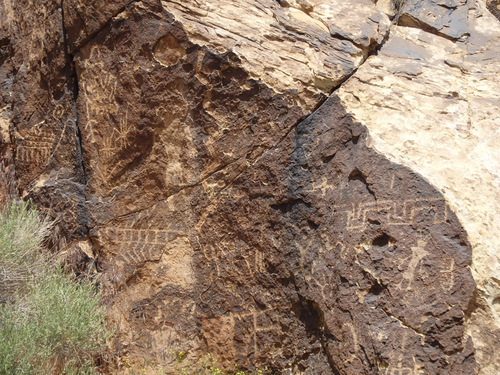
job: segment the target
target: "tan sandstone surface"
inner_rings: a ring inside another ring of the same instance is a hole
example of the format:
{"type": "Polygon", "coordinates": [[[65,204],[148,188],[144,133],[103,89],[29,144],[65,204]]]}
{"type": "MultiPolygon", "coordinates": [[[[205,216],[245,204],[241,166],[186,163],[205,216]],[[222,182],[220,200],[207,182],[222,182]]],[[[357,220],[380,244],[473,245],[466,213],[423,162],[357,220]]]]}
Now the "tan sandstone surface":
{"type": "Polygon", "coordinates": [[[467,231],[473,248],[472,270],[477,283],[476,309],[468,323],[468,331],[474,339],[478,357],[478,362],[482,364],[480,373],[493,375],[500,373],[500,353],[496,348],[500,340],[500,246],[498,240],[500,236],[500,175],[500,123],[498,111],[500,107],[500,24],[487,10],[483,2],[476,1],[463,4],[467,17],[459,20],[469,35],[458,41],[449,40],[439,35],[403,25],[393,27],[389,38],[377,55],[372,57],[337,91],[348,112],[369,129],[372,147],[393,161],[405,165],[421,174],[443,193],[467,231]]]}

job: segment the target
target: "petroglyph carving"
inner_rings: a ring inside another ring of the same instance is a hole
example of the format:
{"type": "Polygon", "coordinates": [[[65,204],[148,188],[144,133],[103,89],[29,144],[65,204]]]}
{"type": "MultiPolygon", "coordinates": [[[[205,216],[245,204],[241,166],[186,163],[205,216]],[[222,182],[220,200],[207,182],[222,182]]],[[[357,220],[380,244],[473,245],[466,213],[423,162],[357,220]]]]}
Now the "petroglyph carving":
{"type": "Polygon", "coordinates": [[[405,330],[402,335],[401,340],[401,349],[398,353],[397,358],[393,358],[390,363],[388,368],[380,370],[380,374],[385,375],[423,375],[424,373],[421,368],[415,361],[414,358],[404,358],[404,355],[407,351],[407,344],[408,332],[409,331],[405,330]],[[411,367],[407,365],[411,361],[411,367]]]}
{"type": "Polygon", "coordinates": [[[373,202],[363,202],[356,204],[334,206],[334,213],[339,216],[343,216],[346,223],[346,229],[351,232],[361,232],[367,229],[368,222],[367,218],[372,212],[386,216],[386,225],[411,225],[415,223],[415,219],[420,212],[428,210],[434,211],[433,215],[428,213],[425,215],[432,216],[434,224],[446,222],[447,218],[447,209],[446,202],[441,198],[421,198],[419,199],[411,199],[403,201],[402,203],[390,200],[380,200],[373,202]]]}
{"type": "MultiPolygon", "coordinates": [[[[83,60],[82,64],[84,68],[81,74],[82,95],[85,97],[85,110],[87,122],[84,125],[84,136],[88,137],[91,142],[101,139],[98,125],[102,121],[106,121],[112,123],[121,117],[120,105],[115,101],[115,94],[118,82],[117,77],[113,75],[105,68],[99,48],[95,45],[92,49],[87,59],[83,60]]],[[[123,122],[119,121],[120,126],[113,138],[123,139],[124,134],[122,133],[123,122]]],[[[111,145],[108,139],[107,143],[105,152],[110,151],[111,145]]],[[[124,112],[126,117],[127,111],[124,112]]]]}
{"type": "Polygon", "coordinates": [[[264,253],[259,251],[255,251],[254,260],[255,260],[253,270],[254,268],[255,272],[264,272],[266,269],[265,265],[266,263],[265,258],[265,254],[264,253]]]}
{"type": "Polygon", "coordinates": [[[142,263],[148,261],[159,260],[168,241],[173,238],[173,234],[165,230],[143,229],[111,228],[107,228],[102,230],[100,234],[111,240],[116,245],[116,249],[124,261],[132,262],[136,264],[142,263]]]}
{"type": "Polygon", "coordinates": [[[236,325],[240,321],[247,324],[244,325],[249,328],[249,333],[246,337],[245,343],[246,345],[246,354],[248,355],[252,353],[257,357],[261,354],[262,349],[259,344],[260,341],[258,337],[260,333],[269,333],[273,331],[279,331],[282,329],[277,325],[273,324],[269,325],[265,323],[267,320],[266,318],[268,313],[276,309],[272,307],[265,309],[261,309],[251,306],[246,312],[233,314],[235,323],[236,325]]]}
{"type": "Polygon", "coordinates": [[[111,158],[116,150],[122,149],[130,145],[127,137],[131,129],[131,126],[128,121],[128,106],[125,110],[124,115],[119,121],[118,128],[113,128],[111,136],[102,138],[103,146],[100,150],[102,151],[102,155],[106,158],[111,158]]]}
{"type": "Polygon", "coordinates": [[[359,346],[358,335],[354,326],[352,323],[347,323],[346,326],[349,330],[350,333],[352,337],[352,343],[354,351],[355,352],[351,353],[351,358],[347,360],[352,360],[356,359],[357,355],[357,354],[360,350],[359,346]]]}
{"type": "Polygon", "coordinates": [[[96,111],[99,110],[91,105],[96,102],[104,102],[107,104],[114,103],[115,93],[118,79],[107,70],[104,63],[98,46],[94,46],[91,51],[88,58],[83,61],[84,70],[81,75],[82,79],[82,83],[84,88],[83,93],[86,97],[87,101],[90,100],[86,107],[87,111],[92,110],[96,111]]]}
{"type": "Polygon", "coordinates": [[[19,134],[20,141],[17,151],[17,156],[18,160],[28,163],[35,161],[39,164],[41,160],[45,164],[48,160],[50,158],[55,139],[55,134],[47,128],[45,120],[35,125],[28,131],[26,135],[19,134]]]}
{"type": "Polygon", "coordinates": [[[415,276],[415,272],[422,259],[429,254],[425,249],[426,245],[427,245],[428,241],[419,239],[416,246],[411,247],[412,254],[411,254],[409,263],[406,269],[403,273],[402,277],[403,277],[402,281],[398,285],[401,289],[404,282],[407,286],[403,289],[410,290],[415,276]]]}
{"type": "Polygon", "coordinates": [[[52,113],[53,118],[57,120],[58,120],[62,119],[65,113],[64,106],[60,104],[57,104],[54,109],[52,113]]]}
{"type": "Polygon", "coordinates": [[[414,368],[402,367],[396,367],[392,368],[381,370],[381,374],[386,375],[415,375],[424,374],[420,372],[416,372],[414,368]]]}
{"type": "Polygon", "coordinates": [[[176,232],[160,229],[105,228],[99,231],[98,235],[107,242],[118,255],[117,259],[119,263],[126,266],[131,270],[133,274],[149,262],[157,262],[157,267],[155,271],[166,282],[187,288],[194,283],[194,275],[191,264],[192,260],[193,250],[188,238],[176,232]]]}
{"type": "Polygon", "coordinates": [[[449,291],[453,288],[455,281],[455,261],[452,257],[450,266],[448,269],[440,270],[441,275],[442,275],[440,283],[443,287],[444,290],[449,291]]]}
{"type": "Polygon", "coordinates": [[[330,238],[325,232],[320,235],[320,239],[322,246],[320,247],[319,254],[326,253],[334,252],[334,254],[338,255],[341,259],[345,259],[346,258],[348,253],[348,249],[345,245],[345,244],[340,241],[334,241],[334,244],[330,239],[330,238]]]}
{"type": "Polygon", "coordinates": [[[202,324],[203,334],[209,347],[214,352],[220,351],[222,346],[224,349],[223,357],[234,357],[236,348],[246,356],[252,355],[258,357],[265,354],[267,349],[262,343],[265,341],[258,335],[272,335],[272,333],[278,333],[282,330],[279,325],[272,323],[269,319],[270,313],[275,310],[273,307],[261,309],[254,305],[246,306],[244,312],[230,312],[222,316],[211,318],[204,318],[202,324]]]}
{"type": "Polygon", "coordinates": [[[119,105],[115,97],[118,79],[110,73],[102,74],[101,65],[103,64],[99,60],[99,53],[97,48],[93,48],[89,58],[83,62],[85,69],[82,75],[82,92],[85,97],[85,105],[86,121],[83,126],[82,135],[85,139],[87,144],[100,144],[99,148],[94,149],[95,155],[93,169],[101,181],[107,181],[111,179],[115,171],[126,162],[122,161],[116,163],[113,159],[117,152],[129,146],[129,135],[133,127],[129,120],[127,103],[119,105]],[[103,122],[114,125],[110,134],[104,134],[100,125],[103,122]],[[98,62],[93,62],[95,57],[98,62]]]}

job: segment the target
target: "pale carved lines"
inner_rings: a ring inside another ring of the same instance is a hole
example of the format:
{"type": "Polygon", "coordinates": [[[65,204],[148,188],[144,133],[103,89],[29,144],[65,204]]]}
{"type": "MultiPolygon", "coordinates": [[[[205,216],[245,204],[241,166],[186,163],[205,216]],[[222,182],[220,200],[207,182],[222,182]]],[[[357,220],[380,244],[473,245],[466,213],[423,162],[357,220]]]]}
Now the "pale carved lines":
{"type": "Polygon", "coordinates": [[[352,360],[356,359],[359,354],[360,350],[358,335],[354,326],[352,323],[346,323],[345,326],[349,329],[353,342],[353,346],[354,352],[351,352],[351,355],[348,361],[352,361],[352,360]]]}
{"type": "Polygon", "coordinates": [[[82,88],[81,92],[84,97],[86,120],[83,127],[83,136],[89,140],[85,143],[100,145],[95,151],[97,156],[103,159],[97,159],[93,168],[101,180],[106,181],[111,178],[115,170],[120,167],[120,163],[112,163],[113,157],[117,151],[122,150],[129,145],[128,136],[132,127],[128,118],[128,103],[119,104],[116,99],[116,94],[119,78],[105,69],[99,48],[95,46],[91,51],[88,58],[82,61],[83,69],[80,80],[82,88]],[[103,132],[102,122],[108,124],[107,128],[115,124],[110,133],[103,132]]]}
{"type": "Polygon", "coordinates": [[[254,268],[255,272],[265,272],[266,268],[265,254],[262,252],[257,250],[255,251],[254,264],[254,268]]]}
{"type": "Polygon", "coordinates": [[[407,352],[406,347],[406,343],[408,335],[408,331],[406,329],[402,335],[402,336],[399,354],[398,353],[397,358],[392,358],[387,369],[380,369],[380,375],[423,375],[424,373],[421,368],[415,361],[414,356],[411,360],[413,366],[409,367],[408,365],[403,363],[405,359],[403,355],[407,352]]]}
{"type": "Polygon", "coordinates": [[[261,310],[256,308],[255,306],[251,306],[246,312],[240,313],[232,313],[235,320],[240,320],[244,322],[250,320],[251,333],[246,343],[247,345],[247,354],[249,354],[253,351],[255,357],[258,357],[260,353],[259,342],[261,341],[258,337],[259,332],[269,332],[278,330],[278,331],[282,328],[277,325],[272,325],[268,326],[261,323],[262,318],[266,316],[268,312],[276,310],[272,307],[265,309],[261,310]]]}
{"type": "MultiPolygon", "coordinates": [[[[62,130],[59,132],[49,128],[45,120],[41,121],[30,128],[25,135],[17,134],[20,140],[17,150],[17,157],[19,161],[27,163],[35,162],[38,164],[43,163],[47,163],[54,155],[63,140],[63,138],[69,123],[75,121],[70,118],[65,121],[62,130]],[[58,139],[56,143],[56,138],[58,139]]],[[[59,122],[62,120],[66,113],[64,106],[61,104],[57,104],[48,116],[59,122]]]]}
{"type": "Polygon", "coordinates": [[[128,119],[128,106],[124,112],[124,116],[119,120],[119,124],[118,128],[113,128],[111,136],[102,137],[102,146],[103,146],[100,150],[105,158],[110,159],[118,148],[119,150],[129,146],[128,135],[131,129],[128,119]]]}
{"type": "Polygon", "coordinates": [[[22,137],[17,153],[18,159],[23,162],[41,161],[47,161],[51,155],[51,153],[54,141],[54,135],[49,131],[44,128],[45,120],[33,126],[29,131],[26,136],[22,137]]]}
{"type": "Polygon", "coordinates": [[[412,283],[415,278],[415,272],[418,266],[422,259],[426,257],[430,253],[424,249],[429,241],[426,240],[419,239],[416,246],[411,247],[412,254],[411,254],[409,263],[406,269],[402,275],[402,281],[398,285],[399,288],[408,290],[412,288],[412,283]],[[407,285],[406,288],[403,288],[402,285],[404,281],[407,281],[407,285]]]}
{"type": "Polygon", "coordinates": [[[275,307],[260,308],[253,304],[244,306],[240,306],[241,312],[231,311],[221,316],[218,316],[210,319],[206,319],[209,330],[213,332],[214,327],[217,327],[217,335],[210,335],[209,340],[212,344],[220,343],[220,333],[227,333],[227,336],[231,341],[239,343],[240,348],[248,358],[252,354],[257,358],[262,355],[266,355],[269,348],[263,347],[262,342],[268,340],[264,340],[258,335],[269,335],[273,332],[279,333],[282,329],[279,324],[270,323],[270,316],[274,315],[268,313],[278,309],[275,307]]]}
{"type": "Polygon", "coordinates": [[[101,234],[108,238],[115,244],[121,260],[128,264],[133,264],[138,265],[148,261],[156,261],[160,260],[166,246],[175,236],[174,232],[160,229],[137,229],[121,228],[108,228],[101,230],[101,234]]]}
{"type": "Polygon", "coordinates": [[[387,221],[383,224],[390,225],[414,225],[415,219],[419,212],[427,210],[434,210],[433,221],[434,224],[443,223],[448,219],[446,202],[441,198],[420,198],[418,199],[408,199],[401,202],[390,200],[379,200],[372,202],[365,202],[334,206],[334,214],[345,217],[346,225],[346,229],[351,232],[361,232],[367,229],[368,223],[368,215],[373,212],[386,215],[387,221]]]}
{"type": "Polygon", "coordinates": [[[446,291],[451,291],[454,285],[455,279],[455,273],[454,275],[455,267],[455,261],[452,257],[451,262],[449,269],[441,270],[440,271],[440,272],[445,279],[444,281],[441,281],[441,284],[446,291]]]}

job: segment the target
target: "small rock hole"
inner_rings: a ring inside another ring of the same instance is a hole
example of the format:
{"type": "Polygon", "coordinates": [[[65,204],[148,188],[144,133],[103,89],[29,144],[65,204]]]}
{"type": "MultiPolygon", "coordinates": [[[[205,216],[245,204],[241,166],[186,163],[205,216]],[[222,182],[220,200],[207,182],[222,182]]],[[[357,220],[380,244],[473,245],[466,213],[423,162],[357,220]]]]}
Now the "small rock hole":
{"type": "Polygon", "coordinates": [[[374,246],[383,247],[388,245],[391,239],[390,236],[384,233],[383,234],[377,237],[372,241],[372,245],[374,246]]]}

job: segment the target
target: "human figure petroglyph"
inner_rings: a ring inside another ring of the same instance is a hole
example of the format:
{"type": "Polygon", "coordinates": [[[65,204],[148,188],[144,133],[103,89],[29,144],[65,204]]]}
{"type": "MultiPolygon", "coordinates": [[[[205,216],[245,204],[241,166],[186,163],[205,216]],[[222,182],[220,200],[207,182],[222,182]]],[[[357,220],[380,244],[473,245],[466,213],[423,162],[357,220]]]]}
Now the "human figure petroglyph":
{"type": "Polygon", "coordinates": [[[425,248],[428,242],[427,240],[419,239],[417,241],[417,245],[410,248],[412,253],[410,257],[409,256],[410,260],[406,269],[402,275],[402,281],[398,285],[398,287],[408,290],[412,288],[412,283],[415,277],[415,273],[418,266],[424,257],[425,258],[429,253],[425,248]],[[406,287],[403,287],[403,283],[406,283],[406,287]]]}

